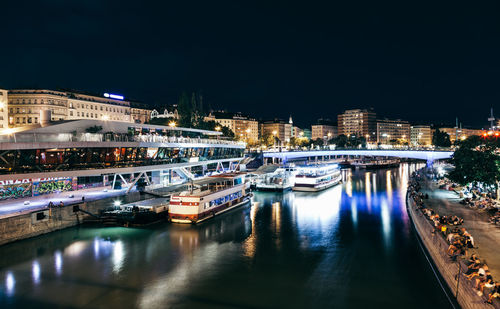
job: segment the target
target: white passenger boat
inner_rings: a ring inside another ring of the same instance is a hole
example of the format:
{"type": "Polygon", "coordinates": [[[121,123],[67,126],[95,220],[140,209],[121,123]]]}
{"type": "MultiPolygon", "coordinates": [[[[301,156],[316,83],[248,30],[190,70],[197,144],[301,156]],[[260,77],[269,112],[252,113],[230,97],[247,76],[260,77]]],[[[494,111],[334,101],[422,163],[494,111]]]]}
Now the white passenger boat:
{"type": "Polygon", "coordinates": [[[255,179],[255,190],[260,191],[276,191],[280,192],[285,191],[292,189],[293,183],[294,174],[290,171],[283,168],[278,168],[275,172],[261,175],[255,179]]]}
{"type": "Polygon", "coordinates": [[[303,167],[299,167],[297,175],[295,177],[295,183],[293,187],[293,191],[299,191],[314,192],[323,190],[339,184],[341,180],[341,176],[340,169],[337,164],[332,164],[330,165],[316,165],[303,167]]]}
{"type": "Polygon", "coordinates": [[[243,205],[249,202],[251,196],[249,188],[249,183],[245,181],[245,174],[241,173],[227,173],[209,177],[200,181],[190,184],[190,188],[186,191],[180,193],[171,197],[169,208],[169,221],[176,223],[198,223],[227,211],[243,205]]]}

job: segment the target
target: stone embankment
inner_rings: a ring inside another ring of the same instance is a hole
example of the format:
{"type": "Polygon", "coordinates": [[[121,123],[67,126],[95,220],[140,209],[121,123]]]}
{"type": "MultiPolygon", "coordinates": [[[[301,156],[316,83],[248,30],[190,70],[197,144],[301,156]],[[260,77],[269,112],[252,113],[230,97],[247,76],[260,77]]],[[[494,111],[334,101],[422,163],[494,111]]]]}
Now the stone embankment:
{"type": "MultiPolygon", "coordinates": [[[[108,199],[98,200],[90,202],[86,202],[60,207],[47,208],[25,213],[13,215],[8,217],[0,218],[0,245],[2,245],[16,241],[60,230],[81,224],[83,220],[92,217],[76,209],[80,209],[93,214],[98,214],[100,210],[112,205],[112,199],[108,199]]],[[[132,202],[141,198],[137,192],[128,194],[127,199],[132,202]]]]}

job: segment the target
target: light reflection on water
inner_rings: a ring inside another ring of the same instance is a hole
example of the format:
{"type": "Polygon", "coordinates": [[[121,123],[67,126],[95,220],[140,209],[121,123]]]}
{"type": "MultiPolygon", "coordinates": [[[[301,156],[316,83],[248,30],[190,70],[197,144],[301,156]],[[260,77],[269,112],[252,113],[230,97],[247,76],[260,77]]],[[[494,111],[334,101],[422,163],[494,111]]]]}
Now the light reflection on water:
{"type": "Polygon", "coordinates": [[[419,251],[409,225],[404,202],[405,189],[408,175],[417,167],[404,164],[399,168],[375,171],[343,171],[343,184],[318,193],[290,192],[282,194],[270,193],[255,193],[253,204],[228,213],[198,226],[184,225],[166,225],[148,229],[98,228],[75,228],[6,246],[0,248],[0,295],[0,307],[55,306],[81,308],[85,307],[162,308],[244,307],[301,308],[334,307],[338,308],[375,307],[395,308],[448,307],[419,251]]]}

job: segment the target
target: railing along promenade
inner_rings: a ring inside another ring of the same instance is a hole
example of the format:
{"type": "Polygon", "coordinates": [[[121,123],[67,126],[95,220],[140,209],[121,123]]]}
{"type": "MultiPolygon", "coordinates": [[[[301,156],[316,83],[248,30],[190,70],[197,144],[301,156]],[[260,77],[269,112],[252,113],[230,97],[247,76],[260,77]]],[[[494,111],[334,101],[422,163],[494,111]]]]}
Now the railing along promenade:
{"type": "Polygon", "coordinates": [[[156,143],[177,143],[230,145],[245,146],[245,143],[241,142],[219,139],[213,139],[186,137],[174,136],[146,135],[134,135],[110,133],[80,133],[76,134],[70,133],[56,133],[58,134],[44,133],[31,134],[25,133],[4,135],[0,136],[0,143],[29,143],[52,142],[133,142],[156,143]]]}
{"type": "MultiPolygon", "coordinates": [[[[485,298],[477,295],[476,290],[473,285],[473,281],[468,281],[463,274],[467,272],[467,266],[463,260],[459,258],[454,262],[447,253],[449,245],[441,232],[437,231],[433,225],[418,208],[414,200],[407,194],[406,200],[408,212],[418,235],[442,277],[446,283],[454,298],[462,308],[471,309],[490,309],[495,308],[500,309],[499,301],[493,300],[493,305],[485,304],[485,298]]],[[[485,287],[485,292],[489,290],[485,287]]],[[[486,297],[488,293],[485,293],[486,297]]]]}

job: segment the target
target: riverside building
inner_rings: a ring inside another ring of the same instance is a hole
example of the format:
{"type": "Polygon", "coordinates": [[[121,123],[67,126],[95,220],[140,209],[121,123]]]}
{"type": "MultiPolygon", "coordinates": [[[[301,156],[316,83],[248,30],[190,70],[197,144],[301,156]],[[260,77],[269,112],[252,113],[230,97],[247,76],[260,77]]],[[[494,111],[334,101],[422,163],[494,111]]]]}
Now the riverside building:
{"type": "Polygon", "coordinates": [[[420,146],[427,147],[425,146],[430,146],[432,143],[432,138],[431,127],[427,125],[414,125],[410,127],[410,140],[411,146],[419,147],[420,146]]]}
{"type": "Polygon", "coordinates": [[[385,120],[377,120],[377,143],[386,144],[386,145],[393,144],[400,144],[402,145],[410,143],[410,125],[408,121],[404,121],[399,119],[395,120],[383,119],[385,120]]]}
{"type": "Polygon", "coordinates": [[[7,105],[8,107],[8,91],[6,90],[0,89],[0,130],[7,128],[8,128],[8,110],[7,105]]]}
{"type": "Polygon", "coordinates": [[[259,125],[258,121],[242,114],[238,113],[216,112],[212,112],[204,119],[207,121],[214,121],[219,124],[227,127],[233,131],[236,138],[249,143],[256,143],[259,138],[259,125]]]}
{"type": "Polygon", "coordinates": [[[321,139],[328,139],[328,140],[337,136],[338,136],[338,127],[331,122],[332,121],[320,119],[317,124],[311,126],[311,130],[312,140],[321,139]]]}
{"type": "Polygon", "coordinates": [[[360,137],[362,136],[366,138],[367,142],[376,142],[377,138],[376,114],[373,110],[361,109],[354,109],[352,110],[347,110],[342,114],[338,114],[338,134],[343,134],[349,136],[354,134],[360,137]]]}
{"type": "Polygon", "coordinates": [[[442,127],[444,128],[439,128],[439,130],[448,134],[452,143],[458,139],[459,140],[464,140],[469,137],[474,135],[481,136],[484,131],[483,130],[475,129],[458,128],[454,127],[442,127]]]}
{"type": "Polygon", "coordinates": [[[283,120],[275,119],[274,120],[266,121],[261,124],[261,131],[263,135],[272,135],[278,139],[282,145],[289,142],[291,137],[292,128],[292,124],[283,120]]]}
{"type": "Polygon", "coordinates": [[[208,171],[222,168],[222,164],[231,164],[242,159],[246,144],[242,143],[217,139],[220,132],[183,128],[91,119],[50,122],[50,115],[41,113],[42,121],[27,126],[10,129],[8,133],[0,134],[0,200],[19,198],[96,187],[110,186],[114,189],[123,185],[129,190],[142,184],[147,188],[166,186],[171,184],[173,178],[189,180],[208,171]]]}
{"type": "Polygon", "coordinates": [[[130,102],[125,100],[122,96],[105,93],[102,97],[98,96],[68,91],[38,90],[28,89],[8,90],[8,115],[10,127],[20,127],[32,124],[36,124],[40,121],[39,117],[41,110],[51,110],[51,121],[57,121],[81,119],[108,120],[113,121],[132,122],[130,102]]]}

